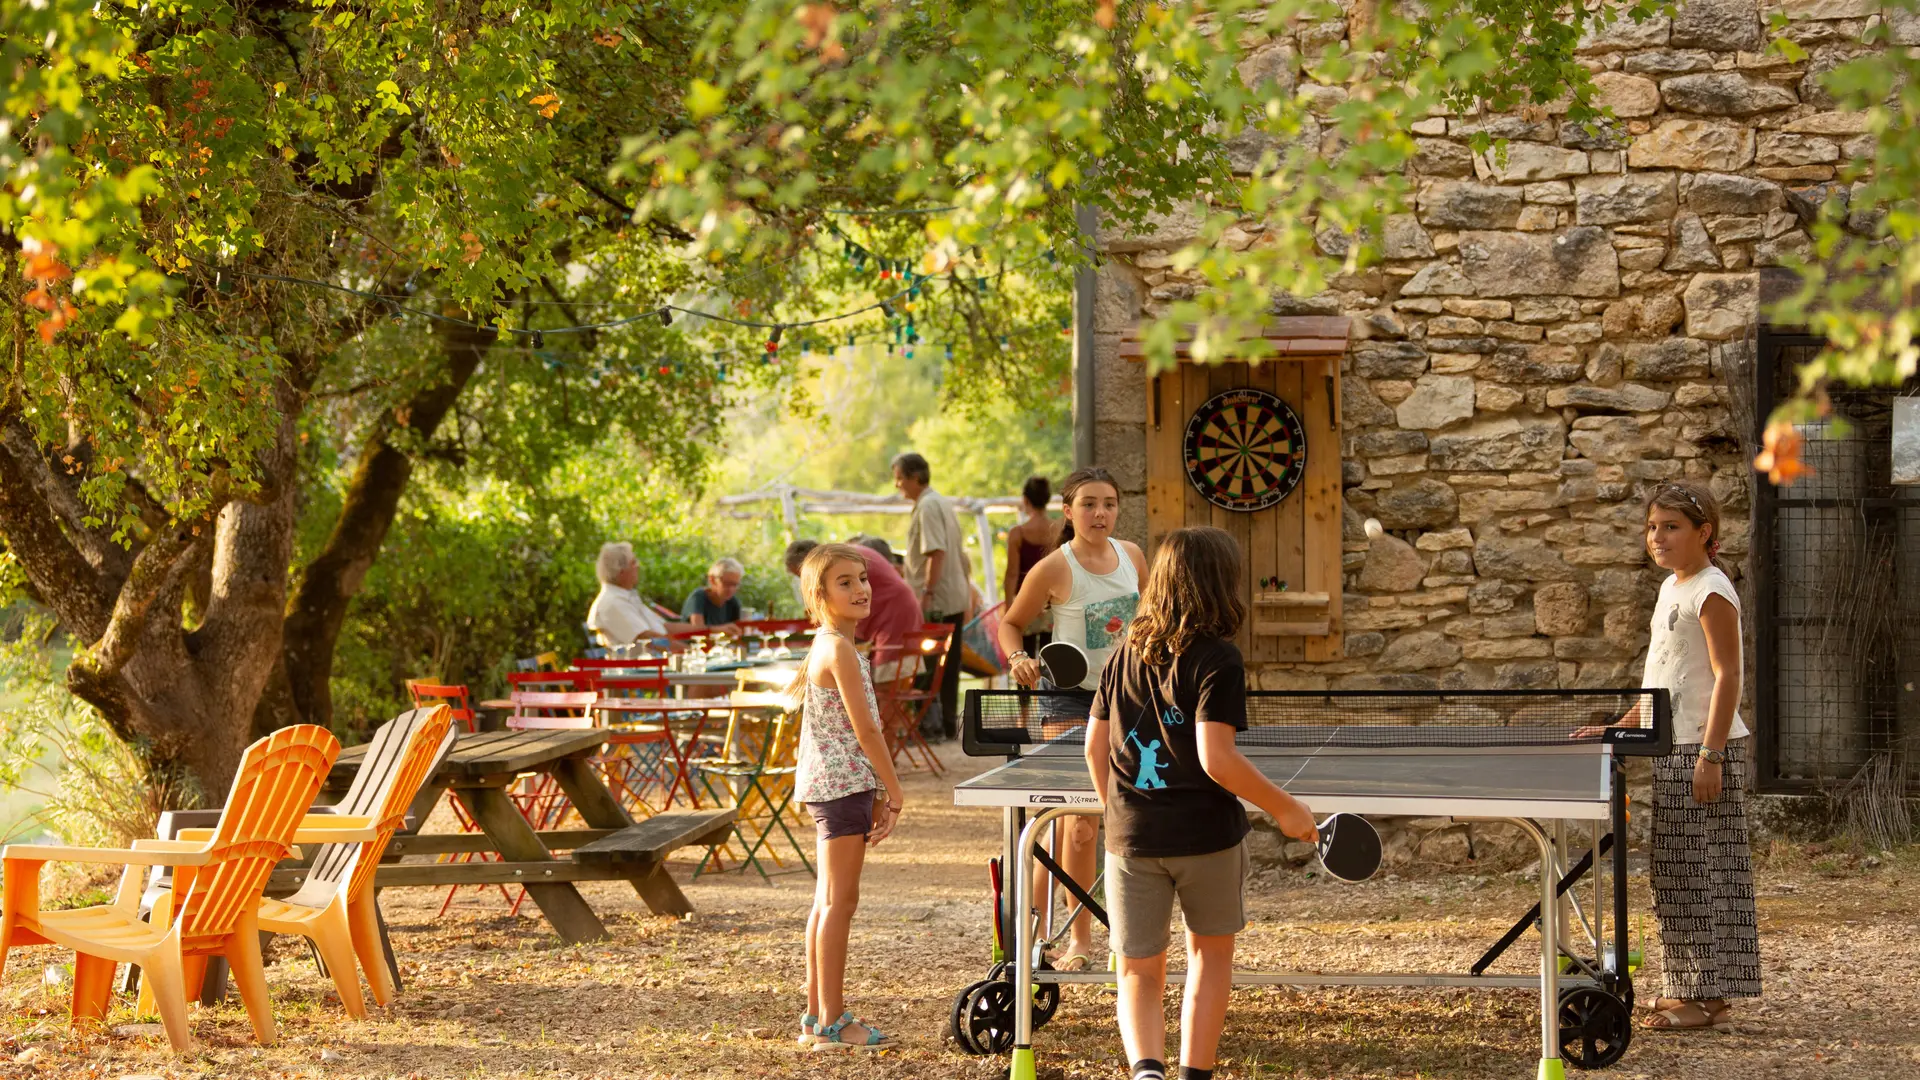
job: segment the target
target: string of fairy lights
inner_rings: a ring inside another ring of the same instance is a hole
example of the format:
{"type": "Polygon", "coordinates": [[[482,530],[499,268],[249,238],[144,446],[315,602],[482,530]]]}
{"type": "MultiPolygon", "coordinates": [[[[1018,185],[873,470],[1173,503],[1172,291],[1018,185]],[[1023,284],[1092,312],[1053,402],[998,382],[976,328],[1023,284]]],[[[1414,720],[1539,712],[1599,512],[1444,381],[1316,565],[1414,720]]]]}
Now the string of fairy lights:
{"type": "MultiPolygon", "coordinates": [[[[546,349],[547,339],[619,328],[654,320],[671,329],[681,317],[766,332],[764,344],[753,356],[762,366],[779,364],[783,346],[797,344],[803,361],[817,349],[836,351],[842,346],[841,334],[827,334],[820,328],[879,311],[885,328],[875,333],[845,333],[845,348],[884,345],[889,356],[898,351],[909,359],[928,344],[919,331],[913,306],[936,285],[988,295],[995,281],[1045,262],[1058,263],[1052,250],[1019,265],[972,276],[920,273],[915,261],[874,250],[828,220],[826,230],[841,246],[841,256],[855,273],[873,272],[883,291],[873,302],[832,314],[809,319],[754,319],[667,302],[619,318],[559,327],[508,326],[500,322],[478,322],[414,306],[408,302],[434,299],[410,294],[383,294],[336,283],[294,276],[215,268],[216,289],[225,276],[319,288],[381,303],[387,316],[397,322],[409,316],[495,333],[522,343],[525,351],[552,372],[572,368],[584,371],[591,386],[620,373],[672,377],[680,371],[680,361],[667,357],[622,370],[596,354],[589,365],[572,361],[579,354],[546,349]],[[786,339],[790,330],[798,341],[786,339]]],[[[723,382],[745,357],[737,348],[697,349],[712,358],[712,373],[723,382]]],[[[615,301],[567,301],[568,306],[593,307],[631,306],[615,301]]],[[[718,292],[769,272],[764,269],[719,285],[718,292]]],[[[943,207],[888,211],[892,214],[936,213],[943,207]]],[[[1010,351],[1014,335],[1000,335],[999,347],[1010,351]]],[[[1059,334],[1071,335],[1071,319],[1060,319],[1059,334]]],[[[952,343],[939,345],[948,361],[955,355],[952,343]]]]}

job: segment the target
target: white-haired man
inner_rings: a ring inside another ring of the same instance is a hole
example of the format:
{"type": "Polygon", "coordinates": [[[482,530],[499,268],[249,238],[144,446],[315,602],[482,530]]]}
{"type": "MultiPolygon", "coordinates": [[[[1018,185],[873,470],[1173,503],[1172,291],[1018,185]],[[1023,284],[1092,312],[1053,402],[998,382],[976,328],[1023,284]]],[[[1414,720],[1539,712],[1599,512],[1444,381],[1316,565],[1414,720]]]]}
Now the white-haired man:
{"type": "Polygon", "coordinates": [[[602,546],[596,562],[596,571],[602,586],[587,615],[587,626],[605,646],[629,645],[637,641],[662,639],[671,634],[704,629],[726,629],[717,627],[703,628],[693,622],[667,620],[634,590],[639,577],[637,560],[629,542],[610,542],[602,546]]]}

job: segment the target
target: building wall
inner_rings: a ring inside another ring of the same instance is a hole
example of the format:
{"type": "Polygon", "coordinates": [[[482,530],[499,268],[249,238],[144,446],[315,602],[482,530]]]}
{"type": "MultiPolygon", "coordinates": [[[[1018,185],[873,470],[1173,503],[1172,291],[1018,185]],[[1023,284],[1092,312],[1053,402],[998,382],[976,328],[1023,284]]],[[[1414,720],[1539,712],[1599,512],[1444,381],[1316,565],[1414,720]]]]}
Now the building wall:
{"type": "MultiPolygon", "coordinates": [[[[1810,53],[1800,65],[1766,53],[1765,10],[1748,0],[1689,0],[1672,17],[1615,27],[1582,43],[1580,57],[1625,128],[1622,138],[1594,138],[1556,116],[1433,117],[1416,124],[1415,209],[1389,223],[1386,262],[1309,299],[1279,298],[1275,314],[1348,314],[1356,336],[1343,368],[1346,661],[1265,666],[1254,674],[1262,688],[1540,688],[1626,685],[1639,677],[1652,601],[1662,575],[1642,552],[1642,501],[1654,482],[1683,476],[1709,483],[1726,510],[1723,557],[1739,583],[1747,553],[1757,272],[1809,243],[1783,189],[1828,197],[1838,162],[1872,151],[1861,117],[1837,111],[1812,78],[1855,54],[1878,17],[1874,0],[1795,0],[1787,33],[1810,53]],[[1466,138],[1479,129],[1510,140],[1505,162],[1472,154],[1466,138]],[[1360,525],[1377,516],[1388,534],[1369,543],[1360,525]]],[[[1128,510],[1120,533],[1145,540],[1145,371],[1117,355],[1121,337],[1200,285],[1171,266],[1170,252],[1197,235],[1198,215],[1173,213],[1142,235],[1108,235],[1097,300],[1096,455],[1121,481],[1128,510]]],[[[1345,34],[1332,22],[1263,45],[1242,67],[1247,77],[1298,80],[1291,58],[1345,34]]],[[[1920,43],[1920,17],[1893,26],[1895,43],[1920,43]]],[[[1341,88],[1301,86],[1329,109],[1345,96],[1341,88]]],[[[1247,221],[1224,242],[1255,243],[1262,223],[1247,221]]],[[[1235,149],[1250,164],[1262,149],[1256,142],[1235,149]]]]}

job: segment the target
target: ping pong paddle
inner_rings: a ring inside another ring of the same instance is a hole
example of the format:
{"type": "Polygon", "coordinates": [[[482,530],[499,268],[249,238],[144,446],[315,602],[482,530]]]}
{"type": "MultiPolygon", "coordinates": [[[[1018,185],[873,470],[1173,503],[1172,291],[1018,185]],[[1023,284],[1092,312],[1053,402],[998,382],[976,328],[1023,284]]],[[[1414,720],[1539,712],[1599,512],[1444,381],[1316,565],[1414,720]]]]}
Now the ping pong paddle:
{"type": "Polygon", "coordinates": [[[1038,659],[1048,679],[1057,688],[1066,689],[1080,687],[1088,675],[1089,662],[1085,653],[1076,645],[1062,641],[1054,641],[1041,648],[1038,659]]]}
{"type": "Polygon", "coordinates": [[[1323,867],[1333,876],[1345,881],[1356,882],[1366,880],[1377,871],[1382,860],[1382,846],[1377,830],[1364,818],[1355,814],[1338,812],[1319,825],[1316,850],[1323,867]]]}

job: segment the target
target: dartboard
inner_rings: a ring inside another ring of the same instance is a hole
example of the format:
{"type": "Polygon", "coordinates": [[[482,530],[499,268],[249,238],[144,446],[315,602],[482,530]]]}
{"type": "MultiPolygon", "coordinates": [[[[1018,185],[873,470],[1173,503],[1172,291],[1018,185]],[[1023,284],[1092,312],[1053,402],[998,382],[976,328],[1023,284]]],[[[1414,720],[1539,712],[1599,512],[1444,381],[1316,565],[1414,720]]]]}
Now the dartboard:
{"type": "Polygon", "coordinates": [[[1203,403],[1192,415],[1185,431],[1184,462],[1189,481],[1209,502],[1231,511],[1256,512],[1279,503],[1297,486],[1305,467],[1307,450],[1304,428],[1293,410],[1275,394],[1256,389],[1240,389],[1223,392],[1203,403]]]}

